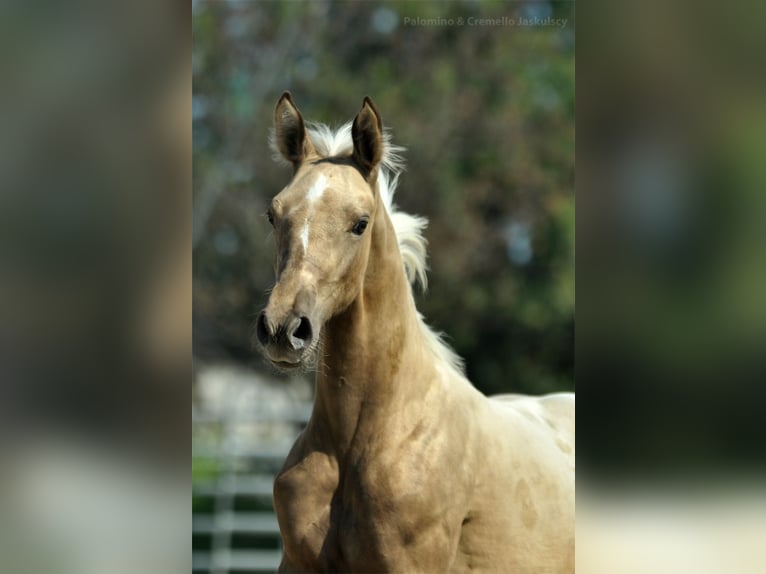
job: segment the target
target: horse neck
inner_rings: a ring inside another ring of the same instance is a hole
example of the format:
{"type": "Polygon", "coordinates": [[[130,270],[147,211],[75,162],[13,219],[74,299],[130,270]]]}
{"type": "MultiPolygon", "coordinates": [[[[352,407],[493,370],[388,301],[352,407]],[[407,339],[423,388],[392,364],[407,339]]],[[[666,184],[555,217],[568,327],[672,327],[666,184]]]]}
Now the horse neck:
{"type": "Polygon", "coordinates": [[[425,348],[414,300],[404,271],[397,238],[388,214],[379,197],[375,222],[371,229],[372,236],[368,265],[361,292],[346,310],[327,322],[322,335],[322,356],[317,372],[315,414],[324,419],[335,442],[343,448],[358,434],[360,422],[373,420],[376,414],[389,412],[425,395],[434,367],[425,348]]]}

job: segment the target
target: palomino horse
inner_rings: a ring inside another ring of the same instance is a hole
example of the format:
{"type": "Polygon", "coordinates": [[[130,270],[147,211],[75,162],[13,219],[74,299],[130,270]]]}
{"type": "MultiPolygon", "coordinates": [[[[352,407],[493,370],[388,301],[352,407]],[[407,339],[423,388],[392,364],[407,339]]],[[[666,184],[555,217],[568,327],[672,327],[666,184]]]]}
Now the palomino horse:
{"type": "Polygon", "coordinates": [[[276,282],[265,310],[256,319],[256,337],[272,364],[285,371],[310,367],[316,368],[316,395],[310,422],[297,440],[274,484],[274,500],[285,551],[279,572],[428,572],[569,573],[574,571],[574,396],[566,393],[535,398],[516,395],[487,399],[464,378],[459,358],[424,323],[415,306],[409,281],[425,281],[425,242],[421,233],[426,220],[396,211],[391,199],[402,164],[369,97],[354,120],[335,132],[322,125],[307,126],[288,93],[284,93],[276,106],[273,146],[295,168],[291,182],[274,197],[268,213],[276,243],[276,282]]]}

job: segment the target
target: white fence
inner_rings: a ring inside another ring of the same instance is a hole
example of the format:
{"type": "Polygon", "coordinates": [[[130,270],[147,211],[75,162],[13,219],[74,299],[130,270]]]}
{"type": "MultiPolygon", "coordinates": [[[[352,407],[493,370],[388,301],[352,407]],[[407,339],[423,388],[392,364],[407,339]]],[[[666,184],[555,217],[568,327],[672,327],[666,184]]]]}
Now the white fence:
{"type": "Polygon", "coordinates": [[[198,573],[223,574],[253,572],[274,572],[281,558],[281,541],[272,502],[273,479],[294,440],[309,418],[311,406],[311,386],[306,380],[296,379],[291,381],[269,380],[243,368],[223,365],[199,368],[196,376],[193,418],[193,456],[194,472],[193,495],[193,572],[198,573]]]}

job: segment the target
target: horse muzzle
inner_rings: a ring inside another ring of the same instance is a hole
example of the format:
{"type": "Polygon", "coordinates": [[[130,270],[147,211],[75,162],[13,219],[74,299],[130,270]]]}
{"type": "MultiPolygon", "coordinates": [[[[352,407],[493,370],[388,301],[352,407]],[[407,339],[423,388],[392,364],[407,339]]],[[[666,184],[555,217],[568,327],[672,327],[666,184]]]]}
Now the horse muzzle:
{"type": "Polygon", "coordinates": [[[314,332],[310,319],[305,316],[290,315],[285,322],[275,325],[269,320],[266,311],[262,311],[256,320],[255,336],[267,359],[276,367],[283,370],[289,370],[301,367],[302,363],[314,340],[314,332]]]}

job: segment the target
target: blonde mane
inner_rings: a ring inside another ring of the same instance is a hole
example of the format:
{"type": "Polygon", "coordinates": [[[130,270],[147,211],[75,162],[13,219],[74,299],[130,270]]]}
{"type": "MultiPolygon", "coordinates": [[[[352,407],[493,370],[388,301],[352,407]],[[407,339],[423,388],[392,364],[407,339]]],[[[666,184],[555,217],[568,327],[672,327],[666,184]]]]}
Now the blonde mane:
{"type": "MultiPolygon", "coordinates": [[[[396,234],[406,276],[413,287],[419,283],[425,292],[427,285],[427,241],[422,233],[429,222],[426,218],[409,214],[398,210],[393,200],[400,176],[404,169],[403,147],[392,144],[390,132],[386,131],[383,136],[384,150],[377,181],[378,189],[396,234]]],[[[352,127],[351,121],[335,129],[321,123],[307,122],[308,135],[317,153],[323,157],[347,156],[353,152],[352,127]]],[[[418,318],[425,342],[437,360],[461,374],[463,373],[463,361],[443,340],[442,334],[435,331],[426,324],[422,316],[418,311],[418,318]]],[[[283,161],[274,141],[273,134],[270,143],[276,160],[283,161]]]]}

